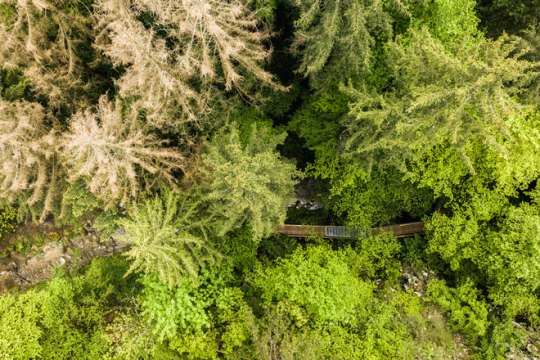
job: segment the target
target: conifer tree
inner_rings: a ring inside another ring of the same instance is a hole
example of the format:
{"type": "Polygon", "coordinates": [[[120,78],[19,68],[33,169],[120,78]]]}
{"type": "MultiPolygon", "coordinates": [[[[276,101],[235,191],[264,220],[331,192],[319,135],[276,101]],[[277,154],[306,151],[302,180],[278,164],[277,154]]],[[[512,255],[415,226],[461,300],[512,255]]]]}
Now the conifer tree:
{"type": "Polygon", "coordinates": [[[373,58],[372,49],[377,39],[386,39],[391,38],[393,31],[392,27],[393,21],[391,14],[397,14],[408,17],[409,15],[406,3],[400,0],[383,1],[349,0],[295,0],[294,3],[299,7],[300,17],[295,23],[296,32],[293,47],[301,51],[301,61],[298,71],[311,80],[313,87],[320,90],[327,89],[332,85],[336,85],[349,79],[358,80],[363,76],[367,75],[373,64],[373,58]]]}
{"type": "Polygon", "coordinates": [[[389,45],[388,58],[394,71],[394,80],[392,90],[381,94],[364,89],[350,91],[350,95],[355,97],[347,123],[349,135],[344,145],[347,153],[359,155],[367,163],[389,164],[404,167],[407,161],[420,159],[436,146],[448,146],[459,154],[471,173],[475,173],[471,158],[472,144],[478,140],[501,158],[507,157],[518,142],[525,141],[535,143],[535,138],[524,138],[521,133],[532,124],[526,120],[530,109],[523,101],[522,97],[528,86],[540,76],[537,64],[523,58],[524,53],[518,50],[518,43],[505,36],[495,41],[480,38],[475,41],[465,38],[462,46],[445,46],[425,29],[411,31],[410,37],[389,45]]]}
{"type": "Polygon", "coordinates": [[[159,196],[147,200],[139,206],[133,206],[129,211],[129,217],[120,222],[126,234],[124,238],[131,246],[124,254],[133,262],[128,272],[137,271],[157,276],[159,280],[171,286],[176,285],[187,279],[197,279],[199,267],[207,261],[212,261],[218,254],[207,245],[205,236],[206,232],[204,228],[195,217],[197,213],[198,201],[187,197],[181,198],[168,189],[159,196]]]}
{"type": "Polygon", "coordinates": [[[48,115],[40,104],[23,101],[8,102],[0,98],[0,197],[13,202],[20,195],[24,193],[29,195],[24,197],[30,206],[40,201],[44,201],[44,207],[41,217],[43,218],[52,208],[53,195],[61,170],[55,160],[56,135],[46,124],[48,115]]]}
{"type": "Polygon", "coordinates": [[[118,65],[125,67],[126,71],[117,82],[121,96],[135,96],[143,108],[150,110],[149,117],[157,127],[165,125],[170,119],[162,116],[176,107],[182,108],[182,114],[175,114],[175,119],[195,120],[200,117],[200,111],[205,109],[211,83],[222,83],[226,90],[237,89],[244,93],[248,92],[245,86],[244,77],[251,76],[270,87],[283,88],[273,81],[272,75],[264,70],[259,64],[270,55],[264,44],[270,33],[258,28],[257,16],[242,1],[192,0],[159,0],[155,1],[139,0],[120,1],[116,0],[98,0],[95,7],[102,31],[98,39],[97,46],[118,65]]]}
{"type": "Polygon", "coordinates": [[[216,222],[220,224],[217,231],[218,235],[223,235],[228,231],[245,224],[252,228],[253,239],[257,240],[274,232],[276,226],[283,223],[285,219],[287,204],[293,202],[295,178],[299,176],[294,164],[282,159],[276,151],[276,146],[284,141],[286,133],[273,134],[269,128],[257,126],[253,124],[246,144],[241,143],[237,126],[233,124],[223,129],[208,143],[202,156],[204,166],[205,182],[201,185],[204,198],[210,205],[209,212],[215,216],[216,222]]]}
{"type": "Polygon", "coordinates": [[[148,133],[140,124],[137,113],[134,109],[123,111],[119,102],[113,104],[102,97],[96,112],[85,110],[77,113],[72,117],[69,131],[62,135],[61,150],[69,177],[68,181],[73,182],[81,178],[87,181],[89,189],[92,193],[104,199],[110,206],[118,201],[122,204],[126,204],[128,200],[137,198],[142,186],[143,190],[160,179],[170,183],[174,182],[171,171],[182,167],[183,157],[179,152],[171,148],[165,148],[163,141],[148,133]]]}

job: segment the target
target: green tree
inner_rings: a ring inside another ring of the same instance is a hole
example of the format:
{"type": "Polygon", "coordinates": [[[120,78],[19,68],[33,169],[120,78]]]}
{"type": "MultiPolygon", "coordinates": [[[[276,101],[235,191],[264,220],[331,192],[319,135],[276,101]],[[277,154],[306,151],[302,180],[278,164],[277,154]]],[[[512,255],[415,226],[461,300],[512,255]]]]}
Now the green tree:
{"type": "Polygon", "coordinates": [[[506,315],[513,318],[519,315],[534,323],[539,321],[538,314],[540,299],[538,295],[540,274],[540,267],[536,259],[540,251],[539,236],[540,217],[536,208],[528,203],[517,207],[507,205],[493,208],[493,213],[482,217],[473,215],[471,209],[466,209],[450,217],[443,215],[434,215],[430,224],[429,251],[437,253],[450,264],[451,268],[459,273],[470,272],[480,286],[487,287],[489,299],[498,306],[502,307],[506,315]]]}
{"type": "Polygon", "coordinates": [[[430,283],[427,290],[427,293],[431,301],[438,305],[444,311],[448,313],[454,328],[470,338],[474,338],[485,335],[489,324],[487,319],[488,313],[488,308],[486,303],[482,300],[478,290],[475,287],[473,282],[469,280],[455,289],[449,288],[446,284],[444,280],[435,280],[430,283]]]}
{"type": "Polygon", "coordinates": [[[416,161],[426,156],[438,145],[448,146],[457,152],[472,174],[477,173],[471,159],[472,145],[476,141],[503,160],[507,159],[515,144],[526,143],[533,146],[538,138],[523,135],[529,132],[537,132],[526,119],[530,108],[519,98],[530,83],[537,79],[540,74],[535,63],[525,60],[515,41],[505,36],[495,41],[481,39],[471,42],[467,36],[459,45],[446,46],[424,29],[411,31],[410,36],[389,44],[387,57],[392,65],[394,77],[392,90],[381,94],[349,88],[351,96],[355,97],[350,110],[351,118],[347,119],[348,137],[344,144],[346,152],[352,155],[358,155],[367,166],[390,164],[404,168],[409,161],[416,161]]]}
{"type": "Polygon", "coordinates": [[[283,223],[285,219],[287,204],[294,201],[294,189],[295,179],[301,174],[295,169],[295,165],[282,158],[275,148],[285,140],[286,133],[275,135],[271,128],[265,126],[260,127],[253,123],[248,140],[245,145],[241,143],[237,126],[233,124],[222,129],[206,145],[202,157],[204,166],[203,171],[205,178],[201,186],[201,192],[209,206],[209,213],[214,214],[219,224],[216,235],[223,235],[228,231],[246,224],[251,227],[253,239],[257,240],[274,232],[276,226],[283,223]]]}
{"type": "Polygon", "coordinates": [[[479,16],[482,20],[482,24],[487,28],[488,35],[493,36],[498,36],[504,32],[515,34],[525,29],[529,26],[534,26],[538,24],[540,19],[540,1],[536,0],[478,0],[478,10],[479,16]]]}
{"type": "Polygon", "coordinates": [[[229,355],[237,348],[242,346],[250,337],[250,327],[253,321],[253,315],[250,308],[244,299],[244,295],[241,289],[230,285],[233,280],[231,269],[227,267],[208,267],[203,269],[197,283],[185,282],[171,288],[151,277],[143,278],[144,289],[139,299],[141,304],[142,315],[146,322],[152,325],[152,330],[157,340],[168,348],[188,359],[215,358],[218,353],[229,355]]]}
{"type": "Polygon", "coordinates": [[[383,41],[392,37],[393,33],[393,17],[406,17],[410,16],[406,2],[400,0],[378,1],[353,0],[349,1],[319,0],[295,0],[294,3],[300,8],[300,17],[295,22],[295,36],[294,47],[300,50],[301,61],[298,71],[310,79],[313,87],[320,90],[328,89],[332,86],[350,79],[357,81],[368,74],[372,67],[374,58],[373,49],[377,41],[383,41]]]}
{"type": "Polygon", "coordinates": [[[2,333],[0,340],[0,359],[19,360],[34,358],[55,359],[100,359],[107,351],[103,325],[110,315],[111,305],[120,305],[121,292],[132,290],[128,287],[119,286],[124,266],[115,258],[95,260],[82,274],[71,277],[58,277],[40,286],[19,294],[3,294],[0,298],[0,329],[2,333]]]}
{"type": "Polygon", "coordinates": [[[347,263],[347,253],[343,251],[337,252],[332,251],[328,246],[310,246],[306,250],[299,248],[287,258],[278,260],[276,266],[266,269],[257,275],[253,283],[262,290],[261,299],[267,304],[283,302],[290,317],[296,321],[300,327],[312,318],[316,322],[331,322],[343,324],[355,324],[357,310],[368,302],[372,295],[373,288],[371,284],[358,279],[347,263]]]}
{"type": "Polygon", "coordinates": [[[140,271],[146,274],[154,274],[164,283],[170,286],[181,283],[186,279],[196,279],[201,265],[207,261],[212,261],[216,254],[207,242],[205,236],[206,232],[203,222],[207,219],[197,220],[197,201],[187,198],[182,198],[168,189],[161,196],[157,196],[129,209],[129,216],[119,221],[125,232],[123,239],[130,245],[130,249],[123,253],[132,262],[128,272],[140,271]]]}
{"type": "Polygon", "coordinates": [[[386,225],[407,214],[416,217],[422,216],[432,205],[432,195],[430,191],[425,189],[419,189],[410,181],[403,179],[403,175],[393,167],[388,167],[379,171],[375,171],[369,176],[356,162],[340,157],[340,140],[345,130],[343,119],[347,112],[347,106],[350,98],[344,94],[336,92],[321,95],[311,99],[298,110],[290,123],[290,127],[298,133],[306,142],[306,146],[315,152],[315,159],[313,163],[308,165],[307,173],[323,180],[327,191],[325,205],[329,207],[349,225],[368,228],[373,226],[386,225]]]}

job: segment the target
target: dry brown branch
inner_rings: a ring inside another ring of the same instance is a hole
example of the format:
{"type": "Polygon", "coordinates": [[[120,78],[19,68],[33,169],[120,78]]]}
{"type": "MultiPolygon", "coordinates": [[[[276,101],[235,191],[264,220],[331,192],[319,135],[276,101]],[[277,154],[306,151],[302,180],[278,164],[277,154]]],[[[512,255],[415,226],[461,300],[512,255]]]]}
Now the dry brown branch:
{"type": "Polygon", "coordinates": [[[23,192],[29,192],[28,203],[32,205],[44,199],[44,207],[42,217],[51,211],[53,194],[55,189],[56,179],[58,172],[53,170],[56,142],[56,136],[54,132],[48,129],[45,124],[46,114],[42,106],[36,103],[24,102],[8,102],[0,98],[0,197],[7,199],[13,199],[23,192]]]}
{"type": "Polygon", "coordinates": [[[195,121],[205,108],[211,84],[223,83],[227,90],[236,88],[244,92],[244,77],[249,74],[268,86],[285,89],[273,80],[272,75],[263,69],[260,63],[268,57],[269,51],[264,45],[270,33],[257,28],[257,16],[245,7],[241,1],[189,0],[98,0],[95,6],[102,30],[98,38],[97,46],[118,65],[124,66],[127,72],[116,82],[123,96],[133,96],[138,99],[141,106],[152,111],[148,116],[156,126],[164,126],[169,120],[163,117],[171,107],[181,107],[186,120],[195,121]]]}
{"type": "Polygon", "coordinates": [[[13,5],[16,11],[16,17],[10,21],[0,22],[0,37],[2,41],[0,48],[0,62],[4,68],[19,68],[31,82],[34,88],[44,95],[48,97],[52,106],[75,106],[85,99],[82,95],[87,85],[83,79],[82,60],[77,56],[76,46],[82,41],[88,41],[91,32],[87,26],[91,18],[82,16],[73,11],[69,12],[60,10],[55,4],[59,2],[47,0],[0,0],[0,3],[5,3],[13,5]]]}
{"type": "Polygon", "coordinates": [[[171,148],[164,148],[164,142],[145,132],[137,118],[138,114],[134,110],[123,114],[119,103],[113,104],[101,97],[96,113],[89,110],[76,113],[72,118],[69,131],[63,136],[61,146],[62,154],[66,161],[68,176],[68,181],[72,182],[82,177],[87,181],[90,191],[105,200],[109,206],[118,201],[122,204],[137,197],[142,188],[147,187],[157,180],[163,180],[169,183],[175,183],[171,171],[182,168],[184,159],[180,152],[171,148]]]}

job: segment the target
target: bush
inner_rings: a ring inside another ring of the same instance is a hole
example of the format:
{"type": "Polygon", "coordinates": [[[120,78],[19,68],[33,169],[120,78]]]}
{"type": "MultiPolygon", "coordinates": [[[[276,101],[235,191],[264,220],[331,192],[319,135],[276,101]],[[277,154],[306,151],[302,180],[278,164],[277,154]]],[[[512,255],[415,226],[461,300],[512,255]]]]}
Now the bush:
{"type": "Polygon", "coordinates": [[[335,252],[330,247],[323,245],[319,246],[311,246],[304,250],[299,248],[287,258],[278,260],[276,266],[265,270],[257,274],[253,284],[262,291],[261,299],[268,306],[275,302],[281,302],[285,304],[285,308],[291,318],[296,320],[300,324],[307,322],[307,318],[311,318],[316,322],[328,322],[350,324],[355,322],[357,309],[365,305],[371,297],[373,289],[372,285],[359,280],[349,266],[346,252],[341,251],[335,252]]]}
{"type": "Polygon", "coordinates": [[[17,215],[17,211],[13,208],[8,206],[0,206],[0,239],[7,234],[11,232],[15,229],[15,220],[17,215]]]}
{"type": "Polygon", "coordinates": [[[449,288],[444,280],[435,280],[428,285],[427,293],[430,300],[441,308],[449,317],[451,321],[453,329],[462,333],[470,339],[474,339],[484,336],[490,324],[488,320],[488,307],[485,301],[482,300],[479,292],[471,281],[468,281],[456,288],[449,288]]]}

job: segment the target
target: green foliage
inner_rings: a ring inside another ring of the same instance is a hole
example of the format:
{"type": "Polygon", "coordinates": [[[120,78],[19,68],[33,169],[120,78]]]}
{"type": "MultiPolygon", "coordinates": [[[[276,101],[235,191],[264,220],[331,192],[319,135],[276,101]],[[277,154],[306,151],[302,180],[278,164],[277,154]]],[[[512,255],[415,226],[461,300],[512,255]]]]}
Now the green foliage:
{"type": "Polygon", "coordinates": [[[356,82],[366,75],[373,66],[372,48],[379,42],[383,42],[393,36],[393,15],[397,17],[409,17],[406,3],[399,0],[383,2],[358,0],[345,1],[323,0],[295,0],[294,2],[300,9],[300,17],[295,22],[295,47],[301,50],[301,61],[298,71],[310,78],[312,87],[321,90],[326,90],[350,79],[356,82]]]}
{"type": "Polygon", "coordinates": [[[481,342],[482,347],[482,351],[475,356],[471,357],[474,359],[504,359],[506,354],[510,352],[516,352],[516,349],[523,348],[526,331],[518,324],[507,321],[494,324],[490,330],[488,336],[484,337],[481,342]]]}
{"type": "Polygon", "coordinates": [[[0,4],[0,22],[3,23],[8,24],[16,19],[16,7],[11,4],[0,4]]]}
{"type": "Polygon", "coordinates": [[[423,215],[433,206],[433,196],[430,190],[420,189],[410,181],[406,179],[394,168],[383,169],[372,172],[370,176],[354,163],[350,162],[334,169],[328,168],[323,176],[329,178],[331,204],[335,213],[344,218],[347,224],[352,226],[368,228],[375,225],[386,225],[396,221],[401,217],[408,215],[417,218],[423,215]]]}
{"type": "Polygon", "coordinates": [[[329,192],[328,204],[336,214],[342,217],[350,225],[360,227],[370,227],[374,225],[386,225],[406,214],[417,217],[425,213],[432,205],[432,195],[429,190],[418,189],[414,184],[403,179],[402,175],[395,169],[390,167],[375,173],[370,177],[359,167],[357,163],[340,159],[339,153],[340,149],[338,144],[344,130],[341,122],[346,113],[349,97],[339,92],[331,92],[311,100],[296,112],[289,126],[294,130],[306,141],[306,146],[315,152],[315,162],[308,166],[308,173],[328,181],[327,188],[329,192]]]}
{"type": "Polygon", "coordinates": [[[476,4],[476,0],[435,0],[430,2],[427,7],[425,2],[419,2],[415,4],[417,8],[423,8],[422,14],[416,14],[417,16],[413,22],[416,27],[424,25],[428,27],[431,33],[445,44],[450,45],[463,42],[468,36],[483,37],[478,28],[479,19],[477,18],[475,10],[476,4]]]}
{"type": "Polygon", "coordinates": [[[0,69],[0,96],[7,100],[12,101],[19,100],[24,98],[28,96],[29,90],[29,84],[28,80],[17,71],[11,70],[0,69]]]}
{"type": "Polygon", "coordinates": [[[196,220],[198,203],[196,199],[183,197],[175,194],[170,190],[166,190],[162,194],[146,201],[138,206],[133,206],[129,212],[129,217],[119,221],[126,233],[124,239],[132,246],[123,254],[133,262],[128,272],[141,271],[147,274],[154,274],[163,282],[169,285],[180,284],[186,278],[196,279],[199,268],[203,263],[213,260],[216,254],[210,247],[205,238],[204,220],[196,220]]]}
{"type": "Polygon", "coordinates": [[[360,157],[368,167],[393,165],[405,169],[409,161],[415,162],[427,157],[434,147],[444,145],[453,149],[472,175],[477,173],[472,160],[477,153],[476,145],[502,163],[508,161],[515,147],[531,152],[537,145],[538,137],[525,135],[538,132],[527,119],[529,108],[520,101],[520,93],[540,75],[535,64],[522,59],[523,53],[517,51],[517,43],[505,36],[495,41],[480,39],[471,42],[469,37],[464,37],[458,46],[445,46],[425,29],[411,31],[408,38],[389,44],[387,57],[391,63],[395,80],[392,91],[381,94],[349,88],[349,94],[355,98],[350,114],[354,117],[346,120],[349,135],[345,143],[346,152],[360,157]]]}
{"type": "Polygon", "coordinates": [[[438,254],[455,270],[471,269],[471,263],[474,275],[480,279],[488,289],[488,297],[497,305],[502,307],[506,315],[512,317],[519,315],[523,316],[533,323],[537,323],[540,304],[537,292],[539,288],[540,268],[536,259],[540,256],[540,217],[535,207],[525,204],[519,207],[503,207],[498,209],[503,216],[488,217],[483,219],[461,213],[453,216],[435,215],[432,220],[429,250],[438,254]]]}
{"type": "Polygon", "coordinates": [[[354,253],[350,255],[353,260],[351,263],[354,270],[364,278],[374,279],[375,278],[382,278],[397,279],[401,274],[401,264],[398,258],[401,250],[401,244],[394,234],[388,233],[384,233],[380,235],[357,240],[357,245],[354,253]]]}
{"type": "Polygon", "coordinates": [[[512,33],[516,33],[530,26],[534,26],[539,23],[540,15],[540,2],[537,0],[478,0],[478,8],[479,16],[482,20],[483,24],[487,29],[488,34],[492,36],[499,36],[502,32],[512,33]]]}
{"type": "Polygon", "coordinates": [[[252,3],[252,5],[256,11],[259,18],[267,22],[269,22],[274,19],[274,14],[280,0],[249,0],[248,3],[252,3]]]}
{"type": "Polygon", "coordinates": [[[204,303],[197,301],[198,299],[191,294],[194,288],[193,284],[189,282],[185,282],[178,286],[172,288],[166,284],[147,277],[143,278],[144,289],[141,302],[142,312],[144,317],[153,323],[153,331],[159,341],[174,338],[178,332],[202,332],[203,328],[210,326],[210,320],[204,310],[204,303]]]}
{"type": "Polygon", "coordinates": [[[40,289],[32,289],[20,295],[6,294],[0,296],[0,328],[2,332],[0,339],[0,359],[28,359],[33,358],[56,359],[95,359],[104,356],[107,349],[102,325],[105,322],[109,306],[118,302],[119,290],[127,291],[121,286],[117,287],[121,278],[117,272],[123,268],[116,259],[101,259],[93,262],[84,274],[70,278],[55,278],[40,289]]]}
{"type": "Polygon", "coordinates": [[[143,321],[137,312],[134,311],[123,313],[117,315],[111,324],[107,325],[105,331],[111,335],[106,337],[108,347],[111,351],[103,358],[106,360],[117,360],[140,359],[149,360],[154,358],[155,346],[154,339],[151,332],[151,327],[143,321]]]}
{"type": "Polygon", "coordinates": [[[252,269],[257,263],[257,250],[260,244],[252,241],[252,233],[250,228],[246,227],[241,227],[243,228],[236,229],[228,233],[222,241],[217,246],[221,253],[232,263],[234,267],[244,272],[252,269]]]}
{"type": "Polygon", "coordinates": [[[15,229],[16,217],[17,213],[16,209],[9,206],[0,206],[0,239],[7,234],[11,232],[15,229]]]}
{"type": "Polygon", "coordinates": [[[317,162],[328,162],[335,160],[338,149],[338,139],[343,129],[340,120],[347,112],[350,98],[338,91],[329,91],[307,101],[302,106],[294,115],[288,126],[299,135],[306,143],[306,147],[315,152],[317,162]]]}
{"type": "Polygon", "coordinates": [[[103,207],[103,203],[90,192],[82,182],[76,182],[76,183],[68,185],[67,189],[62,193],[61,210],[57,220],[57,224],[79,225],[90,219],[92,214],[103,207]]]}
{"type": "Polygon", "coordinates": [[[431,301],[437,305],[448,314],[454,329],[473,339],[477,337],[485,335],[489,325],[488,316],[488,306],[481,298],[479,292],[471,281],[468,281],[454,289],[447,286],[444,280],[435,280],[429,284],[427,293],[431,301]]]}
{"type": "Polygon", "coordinates": [[[253,315],[250,308],[245,301],[241,289],[229,286],[230,274],[230,269],[221,268],[219,269],[208,269],[202,272],[198,283],[185,282],[178,286],[171,288],[148,277],[143,279],[145,287],[141,297],[142,314],[146,321],[152,324],[152,330],[156,337],[157,341],[166,343],[169,348],[190,359],[209,358],[215,358],[218,352],[224,354],[229,354],[249,339],[253,315]]]}
{"type": "Polygon", "coordinates": [[[346,324],[354,323],[357,308],[365,305],[372,295],[372,286],[356,278],[347,263],[347,252],[334,252],[327,246],[313,246],[306,249],[298,249],[286,259],[280,259],[275,267],[266,269],[255,278],[254,283],[262,292],[261,299],[267,303],[282,302],[286,304],[287,311],[299,326],[306,323],[312,316],[314,321],[331,322],[346,324]]]}
{"type": "Polygon", "coordinates": [[[215,214],[220,224],[216,234],[223,235],[230,230],[246,224],[252,228],[253,240],[257,240],[274,232],[276,226],[284,222],[287,204],[293,202],[295,178],[299,176],[294,165],[279,156],[276,150],[276,146],[282,143],[287,133],[276,136],[269,127],[259,127],[253,123],[248,141],[244,147],[240,141],[240,135],[237,126],[233,124],[223,129],[207,144],[203,156],[205,181],[202,185],[202,191],[204,198],[210,205],[210,213],[215,214]]]}
{"type": "Polygon", "coordinates": [[[259,251],[259,255],[262,260],[268,263],[275,260],[279,258],[284,258],[295,250],[299,245],[298,239],[284,235],[280,234],[276,234],[264,239],[260,242],[259,251]]]}
{"type": "Polygon", "coordinates": [[[534,323],[539,323],[540,301],[538,294],[540,287],[540,264],[537,259],[540,255],[540,216],[537,208],[527,205],[523,205],[518,208],[512,207],[505,210],[505,216],[497,220],[497,230],[487,230],[480,251],[485,256],[478,256],[478,264],[487,273],[488,279],[487,283],[490,297],[496,305],[502,306],[508,316],[513,317],[517,315],[524,316],[534,323]]]}
{"type": "MultiPolygon", "coordinates": [[[[93,261],[81,274],[57,278],[20,293],[0,295],[0,359],[416,359],[536,357],[540,317],[540,38],[535,0],[299,0],[193,1],[41,0],[0,3],[1,48],[0,95],[2,106],[0,137],[3,198],[0,202],[0,239],[24,216],[76,227],[89,220],[104,238],[125,231],[126,255],[93,261]],[[299,239],[273,233],[287,215],[287,204],[294,202],[295,181],[302,176],[285,156],[296,159],[316,185],[310,190],[325,206],[321,211],[289,210],[287,221],[304,224],[341,224],[367,228],[424,218],[427,236],[400,240],[388,233],[355,240],[299,239]],[[94,157],[76,170],[64,166],[58,154],[72,158],[84,148],[94,157]],[[137,203],[102,208],[129,193],[137,203]],[[184,191],[154,191],[166,179],[184,191]],[[266,68],[262,63],[272,46],[277,50],[266,68]],[[288,92],[273,81],[275,75],[291,86],[288,92]],[[260,96],[268,98],[259,107],[251,106],[260,96]],[[182,153],[162,149],[166,142],[182,153]],[[116,110],[110,103],[129,104],[116,110]],[[266,83],[271,89],[253,91],[266,83]]],[[[3,248],[3,254],[42,245],[48,237],[22,235],[3,248]]],[[[4,259],[1,270],[12,267],[11,259],[4,259]]]]}

